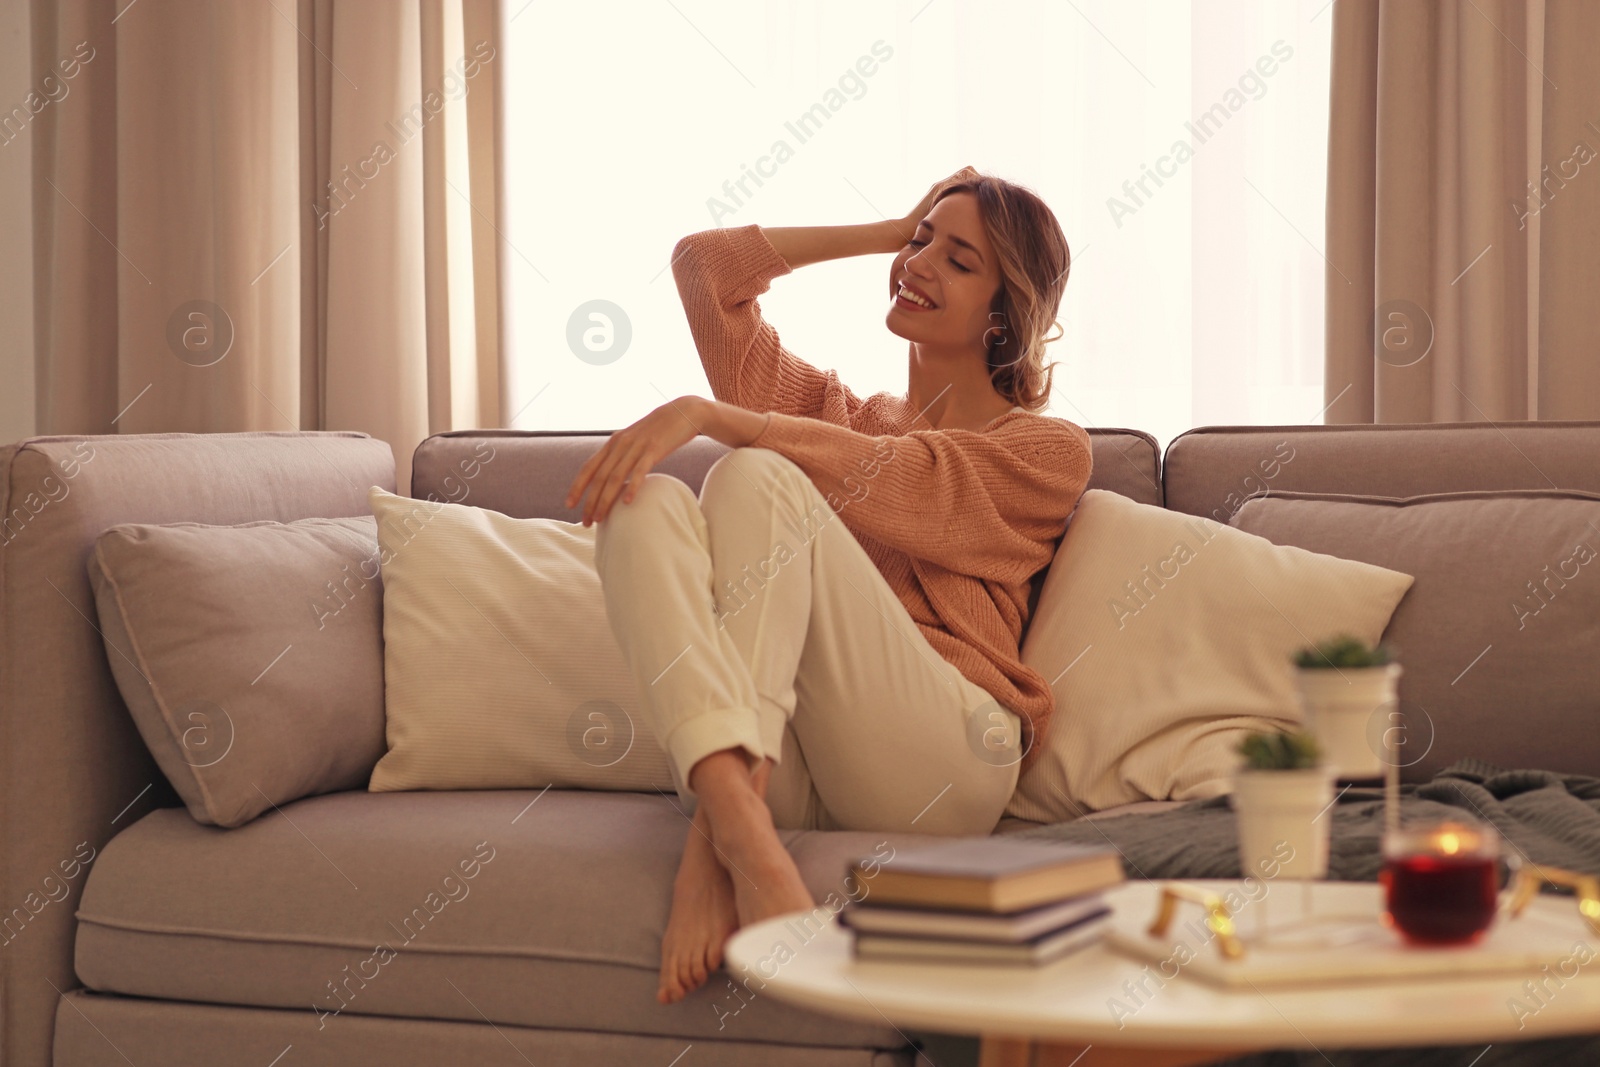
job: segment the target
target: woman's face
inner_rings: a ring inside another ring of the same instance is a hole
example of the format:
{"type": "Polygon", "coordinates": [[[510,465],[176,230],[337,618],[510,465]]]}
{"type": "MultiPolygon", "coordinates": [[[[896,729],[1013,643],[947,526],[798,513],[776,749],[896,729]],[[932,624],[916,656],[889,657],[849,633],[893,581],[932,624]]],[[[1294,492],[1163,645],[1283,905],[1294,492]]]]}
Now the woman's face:
{"type": "Polygon", "coordinates": [[[984,333],[1000,321],[989,316],[1002,281],[994,252],[981,221],[976,196],[968,191],[947,195],[935,204],[892,264],[890,281],[891,305],[885,323],[892,332],[908,341],[984,352],[984,333]],[[918,304],[918,298],[933,305],[918,304]]]}

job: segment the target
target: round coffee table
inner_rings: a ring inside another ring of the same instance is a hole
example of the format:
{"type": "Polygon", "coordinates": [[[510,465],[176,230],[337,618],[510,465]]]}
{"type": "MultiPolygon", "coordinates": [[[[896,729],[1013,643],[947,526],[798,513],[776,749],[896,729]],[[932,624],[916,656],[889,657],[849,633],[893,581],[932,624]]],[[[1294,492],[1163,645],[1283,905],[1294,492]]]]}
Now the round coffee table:
{"type": "MultiPolygon", "coordinates": [[[[807,912],[777,917],[738,931],[726,946],[726,969],[734,979],[801,1007],[860,1021],[982,1037],[982,1067],[1078,1063],[1080,1067],[1178,1067],[1210,1063],[1265,1049],[1359,1048],[1494,1043],[1600,1032],[1600,938],[1582,922],[1572,898],[1540,896],[1524,915],[1571,924],[1572,944],[1589,948],[1575,960],[1550,959],[1549,969],[1470,976],[1456,974],[1311,986],[1276,983],[1229,990],[1182,973],[1164,979],[1154,966],[1101,943],[1038,967],[854,959],[849,934],[836,920],[804,922],[807,912]]],[[[1160,883],[1132,882],[1106,895],[1119,916],[1151,917],[1157,905],[1160,883]]],[[[1197,880],[1183,884],[1223,892],[1241,882],[1197,880]]],[[[1337,883],[1347,900],[1353,883],[1337,883]]],[[[1375,911],[1379,889],[1368,883],[1375,911]]]]}

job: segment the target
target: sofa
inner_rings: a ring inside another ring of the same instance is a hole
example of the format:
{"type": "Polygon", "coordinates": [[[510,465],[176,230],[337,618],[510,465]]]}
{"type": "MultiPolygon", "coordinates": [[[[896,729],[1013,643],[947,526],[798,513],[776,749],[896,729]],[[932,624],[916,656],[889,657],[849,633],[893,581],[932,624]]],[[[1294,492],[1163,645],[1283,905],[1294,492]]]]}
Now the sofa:
{"type": "MultiPolygon", "coordinates": [[[[0,796],[0,1067],[212,1064],[634,1064],[911,1065],[916,1054],[897,1028],[837,1021],[763,997],[737,999],[721,974],[676,1006],[654,1001],[659,944],[687,822],[673,795],[573,790],[376,793],[354,790],[303,798],[230,830],[200,824],[189,815],[133,726],[108,664],[85,563],[99,533],[115,523],[225,524],[369,515],[368,487],[396,488],[390,446],[354,431],[29,437],[0,451],[0,796]],[[442,937],[408,950],[366,981],[348,982],[393,920],[464,853],[486,839],[498,854],[442,937]],[[355,991],[338,1014],[317,1009],[317,996],[336,983],[355,991]]],[[[1280,492],[1407,496],[1476,490],[1557,489],[1600,494],[1600,422],[1196,428],[1160,452],[1153,437],[1133,430],[1093,429],[1093,488],[1225,523],[1247,497],[1280,492]]],[[[578,518],[560,498],[604,433],[481,431],[438,433],[416,448],[409,494],[529,517],[578,518]]],[[[840,887],[846,861],[888,839],[900,850],[925,835],[787,831],[783,835],[815,896],[840,887]]],[[[1449,708],[1434,708],[1435,765],[1467,754],[1494,760],[1515,727],[1451,720],[1449,708]]],[[[1600,775],[1591,750],[1544,731],[1519,741],[1518,764],[1600,775]]],[[[725,447],[702,436],[657,465],[695,488],[725,447]]],[[[1515,670],[1491,657],[1477,671],[1515,670]]]]}

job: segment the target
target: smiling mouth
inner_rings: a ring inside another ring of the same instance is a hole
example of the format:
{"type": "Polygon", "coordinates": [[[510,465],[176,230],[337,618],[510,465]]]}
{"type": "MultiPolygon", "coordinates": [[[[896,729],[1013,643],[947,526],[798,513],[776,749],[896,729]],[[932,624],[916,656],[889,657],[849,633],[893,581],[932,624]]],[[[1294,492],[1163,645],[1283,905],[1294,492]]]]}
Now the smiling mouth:
{"type": "Polygon", "coordinates": [[[913,310],[924,311],[937,309],[937,305],[926,298],[902,285],[898,288],[895,298],[896,304],[913,310]]]}

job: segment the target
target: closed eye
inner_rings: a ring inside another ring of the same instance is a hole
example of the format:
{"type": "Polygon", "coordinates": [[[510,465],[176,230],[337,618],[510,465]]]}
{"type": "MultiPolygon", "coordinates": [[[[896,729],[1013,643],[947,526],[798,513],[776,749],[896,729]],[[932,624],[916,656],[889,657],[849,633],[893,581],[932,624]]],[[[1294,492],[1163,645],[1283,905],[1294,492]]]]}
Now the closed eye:
{"type": "MultiPolygon", "coordinates": [[[[966,273],[972,273],[971,268],[967,268],[953,257],[950,257],[950,263],[958,269],[966,273]]],[[[924,241],[920,242],[913,240],[906,243],[910,246],[919,248],[925,246],[928,242],[924,241]]]]}

